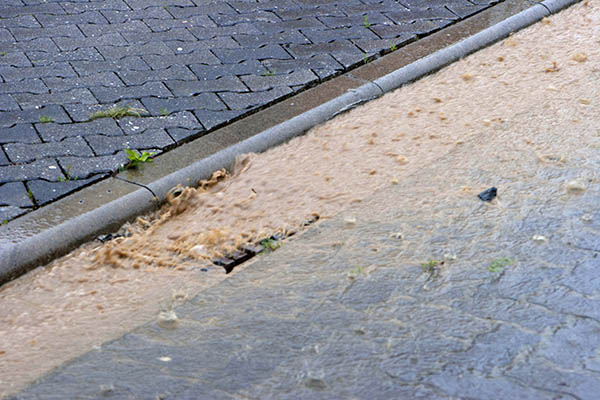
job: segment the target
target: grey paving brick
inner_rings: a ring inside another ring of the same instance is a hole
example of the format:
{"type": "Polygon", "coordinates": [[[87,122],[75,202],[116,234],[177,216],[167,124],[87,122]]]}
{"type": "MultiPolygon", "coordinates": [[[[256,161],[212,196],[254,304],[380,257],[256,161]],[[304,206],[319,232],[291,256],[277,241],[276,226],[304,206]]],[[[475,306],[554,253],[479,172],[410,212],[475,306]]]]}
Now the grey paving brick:
{"type": "Polygon", "coordinates": [[[487,4],[473,4],[466,1],[462,2],[454,2],[445,6],[456,15],[461,18],[464,18],[472,15],[486,8],[487,8],[487,4]]]}
{"type": "Polygon", "coordinates": [[[162,6],[158,6],[156,7],[149,7],[142,10],[126,10],[122,11],[118,10],[103,10],[102,13],[105,18],[112,24],[124,23],[124,22],[136,20],[143,20],[150,28],[152,26],[147,21],[152,21],[163,20],[163,19],[175,21],[170,13],[162,6]]]}
{"type": "Polygon", "coordinates": [[[143,45],[131,45],[118,47],[114,46],[102,46],[98,47],[98,50],[106,60],[118,60],[126,57],[148,55],[160,55],[167,56],[175,54],[165,43],[159,42],[155,43],[150,43],[143,45]]]}
{"type": "Polygon", "coordinates": [[[112,108],[113,106],[126,107],[130,107],[138,109],[143,109],[143,105],[137,100],[123,100],[125,101],[117,102],[114,104],[90,105],[76,104],[71,104],[63,106],[73,121],[78,122],[84,122],[89,120],[91,114],[99,111],[103,111],[112,108]]]}
{"type": "Polygon", "coordinates": [[[101,118],[93,121],[65,124],[44,124],[38,123],[37,127],[39,134],[45,142],[59,142],[66,138],[71,137],[82,136],[84,137],[92,135],[116,136],[123,135],[123,131],[118,126],[114,119],[108,118],[101,118]]]}
{"type": "Polygon", "coordinates": [[[8,94],[0,94],[0,111],[15,111],[19,110],[19,106],[18,105],[12,96],[8,94]]]}
{"type": "Polygon", "coordinates": [[[17,143],[4,145],[4,149],[10,160],[14,163],[27,163],[36,160],[61,156],[94,156],[93,152],[82,137],[67,138],[60,142],[54,142],[35,144],[25,144],[17,143]]]}
{"type": "Polygon", "coordinates": [[[167,81],[165,83],[175,96],[192,96],[200,93],[209,92],[218,92],[222,91],[235,92],[247,92],[248,88],[235,76],[225,76],[216,80],[194,81],[181,81],[177,80],[167,81]]]}
{"type": "Polygon", "coordinates": [[[39,122],[41,117],[49,117],[58,123],[63,123],[72,122],[61,106],[55,105],[42,106],[40,109],[33,109],[20,111],[4,112],[0,112],[0,127],[9,127],[15,124],[39,122]]]}
{"type": "Polygon", "coordinates": [[[172,97],[171,92],[166,88],[162,82],[149,82],[139,86],[132,86],[121,88],[94,87],[90,89],[94,96],[102,103],[113,103],[117,101],[129,99],[137,99],[150,96],[163,97],[172,97]]]}
{"type": "Polygon", "coordinates": [[[69,169],[71,176],[81,179],[100,177],[106,176],[105,174],[111,173],[118,170],[122,166],[128,162],[128,158],[124,152],[118,152],[117,154],[111,155],[91,157],[63,157],[58,159],[59,163],[65,170],[69,169]]]}
{"type": "Polygon", "coordinates": [[[126,3],[122,0],[102,0],[104,1],[82,2],[62,2],[60,3],[62,7],[67,13],[72,14],[77,14],[82,13],[87,11],[104,10],[122,10],[126,11],[130,9],[126,3]]]}
{"type": "Polygon", "coordinates": [[[0,207],[0,223],[14,219],[28,212],[29,211],[28,209],[24,209],[12,206],[7,206],[5,207],[0,207]]]}
{"type": "Polygon", "coordinates": [[[156,6],[177,7],[192,7],[196,5],[189,0],[127,0],[128,5],[134,10],[145,9],[149,7],[156,6]]]}
{"type": "Polygon", "coordinates": [[[29,197],[25,185],[21,182],[15,182],[11,183],[6,183],[0,186],[0,206],[32,207],[34,205],[32,201],[29,197]]]}
{"type": "Polygon", "coordinates": [[[0,167],[0,183],[19,182],[35,179],[42,179],[56,181],[60,178],[64,178],[60,169],[55,160],[44,160],[36,161],[29,164],[4,166],[0,167]]]}
{"type": "Polygon", "coordinates": [[[207,131],[221,125],[234,119],[246,113],[246,110],[226,110],[222,111],[200,110],[195,110],[194,114],[197,118],[202,124],[207,131]]]}
{"type": "Polygon", "coordinates": [[[190,69],[183,65],[174,65],[164,69],[149,71],[133,71],[123,70],[117,73],[126,85],[140,85],[146,82],[155,81],[160,81],[172,79],[184,80],[197,80],[196,76],[190,69]]]}
{"type": "Polygon", "coordinates": [[[17,7],[4,7],[0,8],[0,15],[3,18],[11,18],[20,16],[35,15],[37,16],[46,14],[55,15],[62,15],[66,14],[65,10],[57,3],[44,3],[46,4],[33,5],[17,7]]]}
{"type": "Polygon", "coordinates": [[[0,94],[30,93],[37,94],[48,93],[49,91],[44,82],[40,79],[27,79],[27,80],[20,82],[0,83],[0,94]]]}
{"type": "Polygon", "coordinates": [[[98,102],[89,89],[83,89],[73,89],[69,91],[45,94],[39,94],[19,93],[13,94],[13,96],[23,110],[36,109],[44,105],[48,105],[55,104],[59,105],[70,104],[97,104],[98,102]]]}
{"type": "Polygon", "coordinates": [[[261,63],[275,74],[291,72],[304,69],[336,71],[343,70],[343,66],[340,64],[332,57],[328,54],[318,54],[312,57],[288,60],[266,60],[261,63]]]}
{"type": "Polygon", "coordinates": [[[372,12],[364,15],[340,16],[322,16],[317,18],[329,28],[356,27],[356,28],[361,27],[367,29],[364,25],[365,21],[365,15],[366,15],[368,23],[373,25],[378,24],[390,24],[392,21],[379,12],[372,12]]]}
{"type": "Polygon", "coordinates": [[[167,31],[149,32],[123,32],[122,34],[128,43],[133,44],[145,44],[150,42],[171,41],[188,41],[192,42],[197,41],[197,38],[193,35],[185,28],[180,26],[179,28],[171,29],[167,31]]]}
{"type": "Polygon", "coordinates": [[[423,35],[441,28],[452,22],[448,20],[420,20],[413,23],[406,23],[395,25],[376,26],[371,29],[382,38],[392,38],[402,36],[408,33],[411,34],[419,34],[423,35]]]}
{"type": "Polygon", "coordinates": [[[256,60],[250,60],[235,64],[225,64],[213,65],[195,64],[188,66],[196,75],[199,80],[211,80],[223,77],[223,76],[238,75],[246,75],[250,74],[261,75],[268,72],[261,63],[256,60]]]}
{"type": "Polygon", "coordinates": [[[73,38],[59,37],[53,39],[56,45],[63,51],[70,51],[85,47],[105,46],[109,45],[114,46],[124,46],[128,44],[128,42],[120,33],[116,32],[114,33],[108,33],[104,35],[92,36],[81,38],[73,38]]]}
{"type": "Polygon", "coordinates": [[[0,56],[0,66],[28,67],[32,65],[28,58],[23,52],[10,52],[0,56]]]}
{"type": "Polygon", "coordinates": [[[336,40],[351,39],[366,39],[375,40],[380,38],[372,32],[372,31],[362,26],[354,27],[343,27],[334,29],[322,30],[302,30],[302,34],[309,38],[312,43],[328,43],[336,40]]]}
{"type": "Polygon", "coordinates": [[[175,141],[178,144],[191,140],[195,139],[195,138],[199,137],[206,132],[203,128],[199,130],[200,129],[192,129],[194,130],[179,128],[170,128],[166,130],[169,134],[175,141]]]}
{"type": "Polygon", "coordinates": [[[219,95],[224,102],[228,105],[228,107],[234,110],[242,110],[262,106],[273,101],[281,98],[293,92],[289,87],[281,87],[281,86],[263,92],[241,93],[236,94],[227,92],[219,93],[219,95]]]}
{"type": "Polygon", "coordinates": [[[257,10],[253,10],[252,12],[236,14],[211,14],[210,17],[218,26],[230,26],[235,25],[241,23],[250,23],[263,22],[274,23],[282,21],[277,15],[271,12],[267,11],[257,10]]]}
{"type": "Polygon", "coordinates": [[[202,129],[202,127],[192,113],[185,111],[183,112],[175,113],[165,117],[123,118],[118,121],[119,126],[122,128],[126,135],[138,135],[149,130],[173,128],[198,129],[202,129]]]}
{"type": "Polygon", "coordinates": [[[4,28],[0,28],[0,42],[7,41],[14,41],[15,39],[15,38],[8,29],[4,28]]]}
{"type": "Polygon", "coordinates": [[[144,150],[158,148],[165,148],[175,143],[164,129],[149,129],[142,133],[134,135],[105,137],[106,136],[91,136],[86,138],[97,155],[112,155],[121,150],[128,149],[144,150]]]}
{"type": "Polygon", "coordinates": [[[41,26],[37,19],[30,15],[25,16],[8,18],[0,18],[0,27],[7,28],[19,27],[28,28],[40,28],[41,26]]]}
{"type": "MultiPolygon", "coordinates": [[[[213,51],[220,60],[227,64],[234,63],[238,63],[242,61],[269,59],[290,59],[291,57],[280,45],[270,45],[261,48],[253,49],[214,49],[213,51]]],[[[290,45],[293,46],[302,46],[300,45],[290,45]]]]}
{"type": "Polygon", "coordinates": [[[264,1],[264,0],[257,4],[253,2],[241,1],[228,1],[228,4],[240,13],[246,13],[254,11],[258,9],[263,10],[272,11],[279,16],[279,12],[292,8],[296,8],[299,6],[291,0],[270,0],[264,1]]]}
{"type": "Polygon", "coordinates": [[[208,49],[203,51],[199,51],[189,54],[176,55],[167,57],[163,56],[144,56],[143,58],[148,65],[150,65],[152,69],[160,70],[176,65],[189,65],[197,63],[204,64],[220,64],[220,60],[213,55],[208,49]]]}
{"type": "Polygon", "coordinates": [[[392,46],[399,47],[408,43],[417,38],[416,34],[406,33],[401,33],[400,35],[390,39],[370,40],[352,40],[352,42],[365,52],[370,54],[378,52],[384,50],[388,50],[392,46]]]}
{"type": "Polygon", "coordinates": [[[4,152],[1,148],[1,145],[0,148],[0,166],[7,165],[11,164],[4,152]]]}
{"type": "Polygon", "coordinates": [[[50,182],[42,180],[32,180],[26,183],[32,193],[38,206],[45,205],[86,186],[105,178],[108,174],[99,174],[86,179],[82,179],[78,177],[75,179],[76,175],[72,175],[72,179],[59,182],[50,182]]]}
{"type": "Polygon", "coordinates": [[[219,1],[210,1],[198,0],[194,2],[197,7],[169,7],[169,13],[178,19],[183,19],[198,15],[215,14],[234,14],[238,12],[230,6],[227,2],[219,1]]]}
{"type": "Polygon", "coordinates": [[[0,42],[0,52],[24,51],[25,53],[38,51],[49,52],[55,53],[59,51],[53,41],[49,38],[39,38],[26,41],[8,41],[0,42]]]}
{"type": "Polygon", "coordinates": [[[51,65],[62,62],[84,61],[93,62],[99,61],[100,62],[104,60],[97,49],[89,47],[87,48],[80,48],[76,50],[56,53],[38,52],[34,52],[28,53],[28,55],[34,65],[51,65]]]}
{"type": "Polygon", "coordinates": [[[397,23],[403,23],[410,22],[423,19],[448,19],[453,20],[457,19],[456,15],[455,15],[447,9],[443,7],[437,6],[439,7],[434,7],[419,9],[412,9],[404,11],[398,11],[388,12],[384,14],[392,20],[397,23]]]}
{"type": "Polygon", "coordinates": [[[103,72],[114,72],[122,70],[145,71],[150,70],[150,66],[140,57],[135,56],[131,57],[127,57],[119,60],[94,62],[88,61],[75,61],[70,63],[80,76],[88,76],[103,72]]]}
{"type": "Polygon", "coordinates": [[[362,57],[362,51],[349,41],[345,40],[340,40],[329,43],[325,43],[302,45],[295,45],[293,44],[288,46],[288,50],[297,58],[306,58],[325,53],[333,55],[340,62],[342,61],[337,57],[342,54],[348,54],[362,57]]]}
{"type": "Polygon", "coordinates": [[[26,79],[52,77],[75,77],[78,75],[68,63],[57,63],[55,64],[46,66],[26,67],[0,67],[0,75],[7,82],[21,81],[26,79]]]}
{"type": "Polygon", "coordinates": [[[218,26],[206,15],[199,15],[184,19],[174,19],[169,13],[165,11],[169,18],[150,18],[146,16],[141,20],[154,32],[164,32],[172,29],[191,28],[199,27],[208,28],[215,28],[218,26]]]}
{"type": "Polygon", "coordinates": [[[0,144],[15,143],[40,143],[41,140],[36,131],[33,124],[29,123],[20,123],[8,128],[4,128],[0,129],[0,144]]]}
{"type": "Polygon", "coordinates": [[[314,17],[306,17],[301,19],[293,20],[289,20],[275,23],[263,22],[258,22],[253,25],[263,33],[278,33],[285,32],[290,30],[299,29],[327,29],[327,26],[314,17]]]}
{"type": "Polygon", "coordinates": [[[101,24],[108,24],[108,22],[99,11],[87,11],[82,13],[67,15],[56,16],[52,15],[37,15],[36,17],[40,24],[45,27],[49,27],[65,25],[101,24]]]}
{"type": "Polygon", "coordinates": [[[79,25],[79,27],[87,37],[94,36],[100,36],[109,33],[140,32],[150,32],[148,26],[141,21],[137,20],[132,20],[121,23],[101,24],[85,24],[79,25]]]}
{"type": "Polygon", "coordinates": [[[97,86],[112,87],[122,87],[125,85],[114,72],[102,72],[81,77],[71,78],[60,78],[56,77],[42,79],[46,85],[53,93],[71,90],[74,88],[88,88],[97,86]]]}
{"type": "Polygon", "coordinates": [[[10,30],[17,40],[29,40],[42,37],[55,38],[64,37],[79,38],[83,38],[84,36],[80,29],[75,25],[62,25],[49,28],[27,28],[15,27],[10,30]]]}
{"type": "Polygon", "coordinates": [[[240,45],[230,37],[218,37],[208,40],[200,40],[184,42],[179,40],[166,42],[164,43],[176,54],[187,54],[199,51],[203,51],[211,49],[241,49],[240,45]]]}
{"type": "Polygon", "coordinates": [[[271,34],[255,35],[257,34],[247,35],[235,35],[234,38],[243,48],[263,47],[267,45],[296,43],[299,44],[306,44],[310,43],[307,37],[298,31],[293,30],[287,32],[271,34]]]}
{"type": "Polygon", "coordinates": [[[203,93],[196,96],[177,98],[161,99],[153,97],[145,98],[141,100],[147,110],[154,116],[160,116],[165,111],[169,113],[198,110],[204,109],[217,111],[226,109],[226,107],[218,97],[213,93],[203,93]]]}
{"type": "Polygon", "coordinates": [[[252,24],[246,23],[241,23],[233,26],[219,27],[213,27],[197,26],[188,28],[189,31],[200,40],[205,40],[218,37],[236,36],[237,35],[246,34],[250,35],[255,34],[261,34],[262,32],[256,27],[252,24]]]}
{"type": "Polygon", "coordinates": [[[253,91],[262,91],[277,87],[285,86],[287,87],[297,85],[307,85],[319,80],[319,79],[314,73],[309,70],[299,70],[294,72],[286,74],[267,76],[250,75],[241,77],[242,81],[253,91]]]}

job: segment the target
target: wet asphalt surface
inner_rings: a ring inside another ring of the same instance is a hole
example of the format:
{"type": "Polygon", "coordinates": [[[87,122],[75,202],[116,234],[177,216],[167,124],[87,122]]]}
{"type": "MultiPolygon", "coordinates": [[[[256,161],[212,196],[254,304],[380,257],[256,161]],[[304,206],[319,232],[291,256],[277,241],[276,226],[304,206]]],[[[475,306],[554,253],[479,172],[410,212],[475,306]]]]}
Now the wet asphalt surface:
{"type": "Polygon", "coordinates": [[[199,0],[113,0],[109,1],[5,0],[0,6],[0,223],[11,220],[107,177],[128,161],[124,149],[160,153],[206,134],[218,127],[364,63],[366,58],[397,48],[489,7],[498,0],[448,0],[426,4],[418,1],[366,0],[326,1],[292,0],[251,1],[199,0]],[[141,117],[91,119],[91,113],[107,110],[115,106],[135,108],[141,117]]]}

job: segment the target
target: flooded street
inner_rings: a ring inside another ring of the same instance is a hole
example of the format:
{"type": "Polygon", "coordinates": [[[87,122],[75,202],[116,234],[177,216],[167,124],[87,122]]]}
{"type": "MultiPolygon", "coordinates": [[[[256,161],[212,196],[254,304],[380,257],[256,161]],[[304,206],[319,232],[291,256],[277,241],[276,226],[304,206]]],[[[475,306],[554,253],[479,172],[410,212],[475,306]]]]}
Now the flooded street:
{"type": "MultiPolygon", "coordinates": [[[[600,111],[600,13],[598,6],[588,1],[533,26],[413,84],[400,89],[312,129],[305,135],[262,154],[241,155],[232,174],[215,174],[214,180],[197,189],[174,190],[169,203],[155,214],[139,218],[137,222],[122,229],[124,236],[103,244],[99,242],[85,244],[81,248],[0,288],[0,396],[12,393],[58,365],[165,313],[204,289],[226,279],[225,271],[210,261],[239,247],[278,233],[301,232],[312,218],[326,219],[388,185],[400,185],[409,176],[458,149],[448,168],[479,164],[525,180],[536,173],[537,166],[571,166],[598,161],[586,159],[580,149],[587,147],[600,150],[600,129],[595,122],[600,111]],[[515,159],[532,168],[517,170],[515,159]],[[497,154],[498,142],[510,150],[497,154]]],[[[488,186],[446,183],[443,192],[466,197],[474,197],[488,186]]],[[[598,183],[599,176],[574,177],[565,191],[585,190],[586,185],[598,183]]],[[[252,268],[252,260],[232,272],[244,274],[244,268],[252,268]]],[[[566,192],[547,193],[560,199],[566,192]]],[[[418,187],[403,187],[408,195],[418,187]]],[[[436,193],[431,193],[430,201],[436,201],[436,193]]]]}

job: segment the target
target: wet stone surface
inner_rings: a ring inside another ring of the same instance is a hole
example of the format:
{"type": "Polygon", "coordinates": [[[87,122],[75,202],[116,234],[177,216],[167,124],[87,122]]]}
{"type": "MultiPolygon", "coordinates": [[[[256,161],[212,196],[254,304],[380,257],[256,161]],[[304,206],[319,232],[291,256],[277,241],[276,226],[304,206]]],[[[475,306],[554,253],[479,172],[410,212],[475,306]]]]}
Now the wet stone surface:
{"type": "MultiPolygon", "coordinates": [[[[2,182],[26,184],[31,193],[35,206],[53,201],[82,185],[63,185],[64,175],[47,176],[35,165],[55,163],[67,155],[73,170],[85,171],[88,178],[101,178],[107,172],[116,171],[120,165],[111,165],[107,171],[106,156],[122,158],[124,146],[140,150],[161,149],[198,137],[228,121],[362,63],[365,54],[370,56],[420,37],[486,8],[499,0],[447,0],[432,6],[417,2],[355,0],[342,2],[289,0],[260,2],[179,0],[157,1],[135,0],[103,1],[87,0],[72,2],[12,0],[0,3],[0,175],[2,182]],[[189,113],[188,120],[176,119],[166,126],[153,122],[157,127],[170,129],[159,135],[149,135],[140,130],[134,133],[110,121],[88,121],[91,112],[109,109],[117,103],[122,106],[140,107],[148,111],[144,118],[164,118],[164,114],[189,113]],[[123,141],[111,137],[123,135],[141,136],[123,141]],[[17,163],[26,173],[14,174],[17,163]],[[30,184],[44,179],[44,185],[30,184]]],[[[1,214],[9,220],[30,210],[17,201],[6,205],[1,214]]],[[[1,200],[17,198],[17,192],[1,200]]],[[[12,186],[4,186],[0,190],[7,192],[12,186]]]]}
{"type": "Polygon", "coordinates": [[[456,188],[467,183],[481,185],[502,181],[496,170],[484,170],[474,162],[458,172],[444,166],[449,159],[462,156],[455,152],[403,182],[380,191],[370,199],[328,221],[320,222],[295,240],[283,242],[281,248],[238,270],[228,279],[174,310],[179,318],[176,329],[164,329],[152,322],[66,365],[16,395],[13,399],[96,398],[104,396],[176,399],[195,398],[231,399],[240,397],[306,399],[371,398],[451,399],[462,398],[595,399],[600,388],[600,321],[597,272],[600,265],[600,188],[596,182],[577,195],[566,195],[559,177],[584,176],[592,171],[577,167],[564,167],[559,174],[547,174],[552,167],[540,165],[530,179],[514,179],[510,185],[497,185],[502,198],[483,203],[474,192],[463,196],[456,188]],[[430,260],[438,263],[435,269],[425,267],[430,260]],[[534,233],[548,240],[532,240],[534,233]],[[443,183],[452,182],[452,188],[444,189],[443,183]]]}

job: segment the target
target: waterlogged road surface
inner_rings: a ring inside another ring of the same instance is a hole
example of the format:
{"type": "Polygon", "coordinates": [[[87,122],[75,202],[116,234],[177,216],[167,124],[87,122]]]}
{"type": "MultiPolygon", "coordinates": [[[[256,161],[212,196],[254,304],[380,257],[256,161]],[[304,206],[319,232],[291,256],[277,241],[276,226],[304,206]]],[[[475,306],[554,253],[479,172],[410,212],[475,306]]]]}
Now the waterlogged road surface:
{"type": "MultiPolygon", "coordinates": [[[[104,245],[94,243],[0,288],[0,387],[3,395],[12,393],[66,361],[95,348],[118,352],[119,342],[103,348],[99,345],[151,320],[202,292],[204,309],[221,309],[233,299],[218,297],[225,271],[208,263],[209,258],[232,247],[275,232],[299,230],[315,214],[322,217],[315,229],[273,254],[236,269],[230,281],[253,292],[257,303],[243,307],[249,319],[261,307],[260,280],[244,281],[255,266],[261,271],[286,254],[285,247],[300,249],[315,270],[290,276],[284,291],[274,289],[269,303],[300,285],[309,293],[316,282],[343,272],[342,283],[377,274],[377,264],[392,263],[397,274],[406,274],[403,290],[411,285],[428,290],[443,282],[448,293],[465,281],[489,278],[488,267],[464,274],[465,261],[520,265],[514,253],[498,250],[516,248],[509,231],[527,236],[518,253],[540,251],[534,245],[547,243],[556,228],[584,231],[577,224],[597,221],[597,209],[583,210],[598,185],[600,92],[600,8],[591,2],[582,3],[436,73],[311,130],[307,135],[263,154],[242,157],[233,175],[197,191],[188,189],[159,212],[123,229],[134,235],[104,245]],[[354,229],[365,231],[343,246],[360,250],[362,260],[337,260],[337,271],[320,271],[318,260],[330,253],[301,245],[319,233],[320,224],[349,232],[322,244],[339,249],[354,229]],[[359,209],[377,192],[378,203],[364,205],[390,220],[390,227],[380,220],[376,228],[360,228],[359,209]],[[490,204],[477,201],[476,194],[494,184],[499,187],[499,197],[490,204]],[[553,210],[553,219],[525,224],[545,209],[553,210]],[[565,227],[555,219],[564,216],[578,220],[565,227]],[[419,264],[431,259],[435,261],[424,275],[419,264]],[[344,209],[355,210],[332,221],[326,221],[344,209]],[[399,248],[385,241],[406,239],[399,248]],[[444,280],[429,280],[438,273],[444,280]]],[[[286,376],[305,383],[302,390],[314,391],[336,386],[325,365],[307,363],[279,371],[278,378],[250,389],[227,387],[212,379],[220,393],[240,391],[251,397],[279,393],[286,376]],[[287,376],[299,370],[299,377],[287,376]]],[[[404,336],[391,336],[379,351],[375,347],[352,362],[335,358],[334,333],[328,331],[319,351],[329,351],[334,362],[361,367],[361,360],[375,360],[385,367],[381,376],[401,378],[407,368],[436,365],[423,341],[424,354],[413,348],[416,361],[402,368],[394,364],[389,351],[408,342],[404,336]]],[[[328,327],[350,326],[343,321],[352,307],[359,311],[371,304],[367,294],[386,293],[381,279],[350,286],[320,305],[333,304],[348,296],[355,306],[338,310],[341,322],[328,327]]],[[[478,319],[472,325],[451,321],[462,330],[445,342],[430,343],[458,351],[473,344],[473,332],[487,333],[491,340],[501,340],[504,326],[478,319]]],[[[563,322],[536,316],[537,320],[523,322],[522,336],[529,338],[563,322]]],[[[87,387],[91,397],[118,384],[105,377],[87,387]]],[[[30,389],[32,394],[50,393],[48,386],[65,379],[60,373],[30,389]]],[[[457,303],[453,312],[435,301],[431,313],[448,315],[476,305],[457,303]]],[[[203,334],[210,353],[210,330],[226,325],[218,314],[201,322],[216,324],[203,334]]],[[[356,327],[357,331],[376,333],[377,311],[370,309],[369,327],[356,327]]],[[[556,271],[558,259],[530,266],[538,272],[556,271]]],[[[416,315],[430,315],[415,305],[404,317],[425,325],[416,315]]],[[[175,335],[193,334],[195,323],[183,320],[175,335]]],[[[157,355],[165,374],[178,375],[167,367],[174,355],[157,355]]],[[[437,393],[458,396],[468,389],[456,386],[437,393]]],[[[598,330],[597,322],[580,321],[569,316],[571,323],[595,325],[576,328],[598,330]]],[[[149,329],[159,342],[164,329],[151,324],[149,329]]],[[[411,332],[412,342],[429,334],[420,328],[411,332]]],[[[475,365],[481,354],[461,353],[475,365]]],[[[513,355],[508,348],[507,360],[528,355],[517,350],[513,355]]],[[[380,318],[389,320],[390,304],[386,303],[380,318]]],[[[67,369],[70,377],[77,376],[77,362],[67,369]]],[[[248,381],[253,385],[267,377],[259,374],[248,381]]],[[[197,368],[220,368],[215,360],[197,368]]],[[[63,385],[66,397],[77,385],[63,385]]],[[[501,277],[506,265],[492,268],[501,277]]],[[[85,358],[98,369],[93,353],[85,358]]],[[[244,354],[249,360],[268,353],[244,354]]],[[[489,308],[490,315],[501,311],[494,306],[489,308]]],[[[527,373],[527,364],[514,374],[527,373]]],[[[447,321],[430,326],[447,327],[447,321]]],[[[83,366],[80,373],[94,374],[83,366]]],[[[553,317],[565,310],[549,311],[553,317]]],[[[531,388],[531,398],[540,394],[531,388]]]]}

